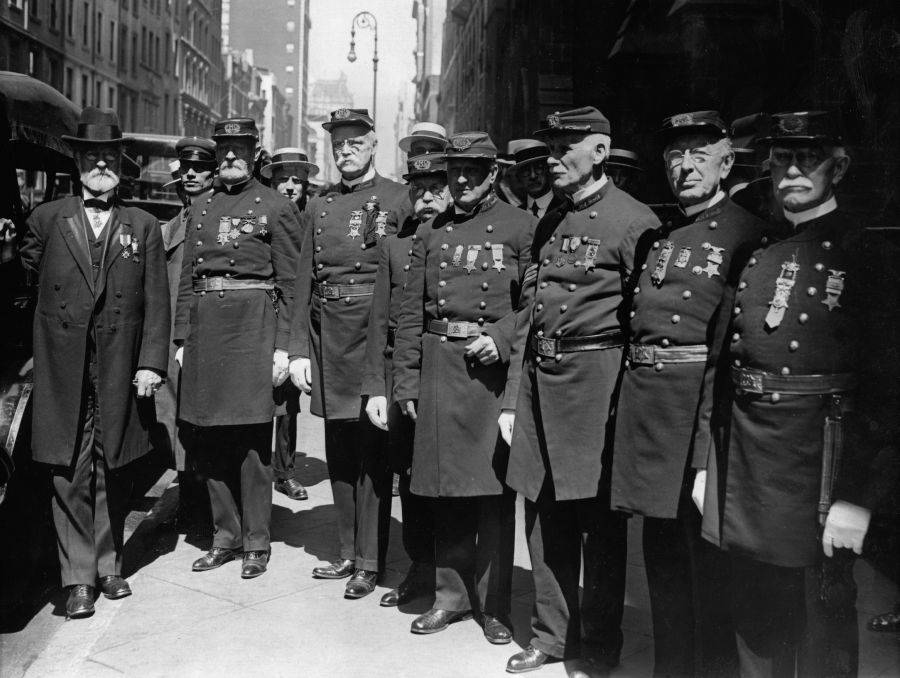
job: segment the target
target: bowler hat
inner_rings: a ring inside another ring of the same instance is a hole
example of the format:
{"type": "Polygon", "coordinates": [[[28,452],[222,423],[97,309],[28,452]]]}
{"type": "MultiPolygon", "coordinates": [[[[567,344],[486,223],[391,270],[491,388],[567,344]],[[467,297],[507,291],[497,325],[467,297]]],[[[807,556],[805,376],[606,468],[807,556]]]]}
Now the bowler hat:
{"type": "Polygon", "coordinates": [[[340,108],[331,113],[331,120],[321,125],[328,132],[337,127],[347,125],[356,125],[368,127],[370,130],[374,130],[375,124],[367,109],[360,109],[340,108]]]}
{"type": "Polygon", "coordinates": [[[497,148],[487,133],[479,131],[463,132],[452,135],[447,144],[445,152],[447,160],[458,158],[484,159],[494,162],[497,157],[497,148]]]}
{"type": "Polygon", "coordinates": [[[578,132],[586,134],[600,134],[611,135],[610,121],[597,109],[591,106],[584,107],[556,112],[546,117],[545,122],[546,126],[534,133],[534,137],[543,137],[556,134],[578,132]]]}
{"type": "Polygon", "coordinates": [[[414,178],[423,176],[446,173],[446,157],[442,154],[427,153],[416,156],[407,159],[407,173],[402,177],[405,181],[409,181],[414,178]]]}
{"type": "Polygon", "coordinates": [[[706,132],[711,133],[721,138],[728,136],[728,128],[718,112],[713,110],[704,110],[677,114],[664,119],[661,128],[656,134],[657,141],[662,145],[667,145],[676,137],[688,133],[706,132]]]}
{"type": "Polygon", "coordinates": [[[111,109],[104,109],[90,106],[83,109],[79,118],[75,135],[61,135],[61,138],[71,145],[121,143],[131,143],[133,139],[122,135],[118,117],[115,111],[111,109]]]}
{"type": "Polygon", "coordinates": [[[319,167],[313,163],[309,162],[307,154],[298,148],[292,147],[284,147],[275,150],[270,163],[260,169],[261,176],[267,179],[271,178],[275,170],[281,168],[294,168],[298,176],[305,180],[319,172],[319,167]]]}
{"type": "Polygon", "coordinates": [[[429,122],[416,122],[410,130],[410,134],[402,139],[398,142],[400,149],[407,153],[411,153],[411,146],[417,142],[430,142],[438,144],[442,152],[443,147],[447,139],[446,129],[442,126],[438,124],[429,122]]]}
{"type": "Polygon", "coordinates": [[[518,143],[510,142],[510,147],[514,148],[513,153],[513,163],[511,170],[515,171],[531,163],[538,162],[545,163],[550,154],[548,146],[543,142],[533,139],[522,139],[514,141],[518,143]]]}
{"type": "Polygon", "coordinates": [[[233,137],[251,137],[258,140],[259,135],[255,121],[248,117],[224,118],[217,122],[214,128],[213,139],[233,137]]]}

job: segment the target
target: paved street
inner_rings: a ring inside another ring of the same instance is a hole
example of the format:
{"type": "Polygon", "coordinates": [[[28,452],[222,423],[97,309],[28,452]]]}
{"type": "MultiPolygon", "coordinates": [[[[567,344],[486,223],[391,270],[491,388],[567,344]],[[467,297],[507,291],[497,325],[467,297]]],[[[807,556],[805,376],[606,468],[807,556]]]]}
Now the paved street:
{"type": "MultiPolygon", "coordinates": [[[[385,588],[358,602],[342,598],[344,581],[313,580],[309,573],[316,564],[336,556],[335,514],[325,470],[321,421],[301,414],[297,477],[308,487],[310,499],[296,503],[276,493],[272,519],[273,551],[269,572],[255,580],[241,581],[239,561],[207,573],[192,573],[189,566],[208,544],[195,536],[179,533],[170,525],[178,489],[171,485],[127,542],[126,567],[135,596],[121,601],[98,600],[96,614],[86,621],[62,622],[62,597],[50,601],[21,632],[1,640],[0,677],[67,678],[104,678],[108,676],[326,676],[484,678],[504,676],[506,658],[528,642],[531,599],[530,567],[524,540],[521,504],[518,511],[513,610],[516,643],[508,647],[488,645],[474,621],[458,623],[439,635],[415,636],[408,632],[411,620],[429,607],[429,600],[398,610],[380,608],[378,601],[385,588]]],[[[639,548],[639,520],[631,525],[623,659],[613,676],[651,676],[652,644],[646,586],[639,548]]],[[[897,638],[861,631],[862,677],[900,675],[897,638]]],[[[861,621],[892,606],[898,593],[866,564],[857,565],[861,621]]],[[[407,565],[399,540],[399,500],[394,500],[386,583],[395,585],[407,565]]],[[[549,678],[566,676],[566,667],[555,663],[533,675],[549,678]]]]}

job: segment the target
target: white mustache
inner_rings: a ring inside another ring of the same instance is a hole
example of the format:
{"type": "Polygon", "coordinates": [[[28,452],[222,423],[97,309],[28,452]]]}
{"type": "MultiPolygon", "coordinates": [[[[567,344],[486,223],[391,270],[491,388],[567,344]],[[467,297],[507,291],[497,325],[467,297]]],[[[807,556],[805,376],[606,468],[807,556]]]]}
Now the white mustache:
{"type": "Polygon", "coordinates": [[[805,188],[812,189],[813,187],[812,182],[805,179],[796,179],[790,180],[783,178],[776,189],[783,190],[789,188],[805,188]]]}
{"type": "Polygon", "coordinates": [[[119,183],[119,178],[117,174],[107,169],[102,171],[98,168],[94,168],[88,172],[84,172],[79,176],[83,185],[94,191],[104,192],[114,189],[119,183]]]}

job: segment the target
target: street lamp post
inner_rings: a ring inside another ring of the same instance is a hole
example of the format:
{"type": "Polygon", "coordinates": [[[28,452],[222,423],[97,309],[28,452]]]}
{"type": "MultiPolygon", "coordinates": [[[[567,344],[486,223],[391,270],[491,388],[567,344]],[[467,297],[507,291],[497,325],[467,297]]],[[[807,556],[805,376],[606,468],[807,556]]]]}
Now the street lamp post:
{"type": "Polygon", "coordinates": [[[357,57],[355,50],[355,43],[356,29],[372,29],[374,33],[373,70],[373,93],[372,118],[375,119],[377,103],[377,86],[378,60],[378,41],[377,22],[375,16],[367,11],[361,11],[355,15],[351,23],[351,33],[350,50],[347,56],[348,61],[352,63],[356,61],[357,57]]]}

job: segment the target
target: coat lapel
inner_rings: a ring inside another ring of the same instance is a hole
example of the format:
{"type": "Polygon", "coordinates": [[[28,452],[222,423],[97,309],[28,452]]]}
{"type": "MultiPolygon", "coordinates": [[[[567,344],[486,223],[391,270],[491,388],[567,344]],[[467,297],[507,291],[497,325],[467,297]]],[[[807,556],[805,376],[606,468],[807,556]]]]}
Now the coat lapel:
{"type": "Polygon", "coordinates": [[[62,221],[58,225],[64,240],[89,287],[93,292],[94,284],[86,232],[87,224],[81,201],[74,197],[72,201],[72,209],[69,216],[64,216],[62,221]]]}
{"type": "Polygon", "coordinates": [[[98,299],[105,288],[109,271],[114,263],[121,258],[124,248],[120,242],[120,235],[123,231],[123,228],[130,228],[129,218],[122,211],[120,207],[116,206],[111,212],[106,230],[107,235],[104,250],[104,260],[101,265],[103,273],[100,278],[99,285],[96,295],[98,299]]]}

